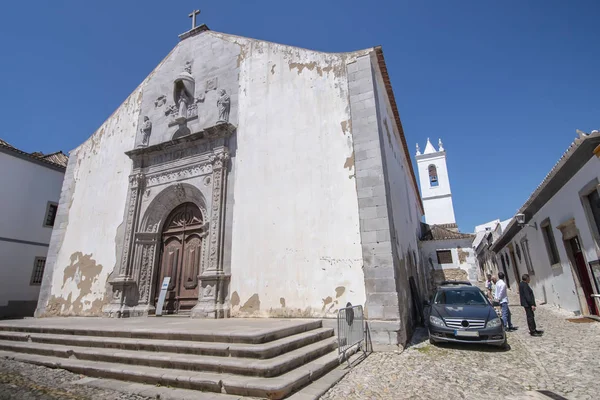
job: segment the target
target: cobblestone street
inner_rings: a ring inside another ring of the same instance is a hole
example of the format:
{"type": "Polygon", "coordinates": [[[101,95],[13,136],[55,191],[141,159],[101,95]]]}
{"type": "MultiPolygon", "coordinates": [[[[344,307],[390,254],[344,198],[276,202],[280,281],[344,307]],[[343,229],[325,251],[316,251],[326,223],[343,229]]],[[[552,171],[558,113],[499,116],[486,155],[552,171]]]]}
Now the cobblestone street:
{"type": "Polygon", "coordinates": [[[528,332],[523,308],[519,306],[516,298],[511,294],[511,307],[513,323],[520,329],[509,334],[508,340],[510,347],[508,351],[474,345],[429,345],[426,330],[420,330],[413,340],[413,344],[400,354],[384,353],[374,353],[355,368],[321,398],[324,399],[497,399],[511,397],[518,399],[528,391],[546,390],[570,399],[598,399],[600,374],[600,323],[575,323],[567,321],[573,315],[543,304],[536,313],[538,328],[546,331],[543,337],[531,337],[528,332]]]}
{"type": "Polygon", "coordinates": [[[149,398],[110,390],[105,390],[83,385],[76,384],[83,376],[60,369],[54,369],[32,365],[12,360],[0,359],[0,400],[91,400],[95,399],[110,400],[145,400],[149,398]]]}

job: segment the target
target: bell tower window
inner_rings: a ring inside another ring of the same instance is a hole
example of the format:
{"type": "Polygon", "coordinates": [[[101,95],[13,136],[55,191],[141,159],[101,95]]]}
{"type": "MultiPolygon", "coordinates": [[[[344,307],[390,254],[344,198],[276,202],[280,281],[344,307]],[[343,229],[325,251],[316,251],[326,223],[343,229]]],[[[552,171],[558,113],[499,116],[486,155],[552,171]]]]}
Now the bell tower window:
{"type": "Polygon", "coordinates": [[[430,182],[430,186],[434,187],[439,185],[437,171],[437,169],[435,165],[430,165],[428,168],[429,178],[430,182]]]}

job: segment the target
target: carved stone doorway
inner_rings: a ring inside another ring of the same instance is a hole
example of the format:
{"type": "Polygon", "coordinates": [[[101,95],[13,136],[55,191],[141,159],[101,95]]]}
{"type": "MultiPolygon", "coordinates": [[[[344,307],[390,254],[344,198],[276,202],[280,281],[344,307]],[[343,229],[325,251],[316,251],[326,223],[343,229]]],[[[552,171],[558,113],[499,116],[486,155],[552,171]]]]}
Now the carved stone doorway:
{"type": "Polygon", "coordinates": [[[198,302],[199,288],[198,277],[202,271],[202,261],[204,257],[205,247],[206,225],[203,220],[201,211],[194,203],[188,202],[177,206],[167,218],[162,231],[162,240],[159,269],[157,274],[155,296],[154,301],[156,305],[162,282],[165,277],[171,278],[164,306],[164,314],[189,313],[198,302]]]}

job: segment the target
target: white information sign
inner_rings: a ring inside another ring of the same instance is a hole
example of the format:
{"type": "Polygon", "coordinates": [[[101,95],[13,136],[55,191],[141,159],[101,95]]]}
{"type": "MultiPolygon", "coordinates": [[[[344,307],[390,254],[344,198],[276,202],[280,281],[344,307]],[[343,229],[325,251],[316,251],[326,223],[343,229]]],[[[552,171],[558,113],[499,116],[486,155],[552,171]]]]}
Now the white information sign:
{"type": "Polygon", "coordinates": [[[161,289],[156,307],[156,310],[155,315],[158,316],[162,316],[163,307],[167,292],[170,282],[170,277],[165,277],[162,284],[161,289]]]}

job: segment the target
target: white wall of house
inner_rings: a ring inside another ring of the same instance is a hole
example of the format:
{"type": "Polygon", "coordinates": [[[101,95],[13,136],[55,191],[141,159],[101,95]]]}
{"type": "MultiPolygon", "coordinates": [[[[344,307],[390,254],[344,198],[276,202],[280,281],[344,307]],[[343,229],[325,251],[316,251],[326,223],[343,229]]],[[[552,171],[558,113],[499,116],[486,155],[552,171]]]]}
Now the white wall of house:
{"type": "MultiPolygon", "coordinates": [[[[0,215],[0,317],[9,301],[36,303],[39,292],[40,285],[30,285],[36,257],[46,257],[53,227],[44,226],[48,202],[58,203],[64,172],[51,168],[33,160],[27,160],[27,156],[20,157],[8,151],[0,153],[0,200],[2,211],[0,215]]],[[[11,313],[20,306],[16,304],[7,312],[11,313]]],[[[25,306],[32,310],[30,304],[25,306]]]]}
{"type": "Polygon", "coordinates": [[[470,247],[472,239],[452,239],[450,240],[436,240],[422,241],[420,245],[423,256],[429,264],[436,270],[447,270],[460,268],[466,272],[470,281],[476,282],[478,278],[477,271],[477,264],[474,251],[472,247],[470,247]],[[437,251],[444,251],[449,249],[452,254],[452,263],[446,263],[442,264],[438,263],[437,251]]]}
{"type": "MultiPolygon", "coordinates": [[[[590,182],[595,179],[600,179],[600,159],[593,157],[532,217],[528,224],[536,223],[539,228],[525,227],[512,239],[513,246],[521,245],[521,239],[528,238],[532,264],[535,274],[531,278],[531,285],[538,301],[543,301],[563,308],[570,311],[577,312],[581,311],[580,303],[573,278],[573,271],[562,238],[562,232],[556,227],[571,219],[575,220],[585,257],[587,262],[597,260],[600,255],[600,246],[593,236],[589,219],[586,214],[578,193],[590,182]],[[543,237],[540,224],[549,217],[561,262],[551,267],[549,257],[543,237]]],[[[527,272],[523,251],[521,249],[521,259],[517,261],[520,274],[527,272]]],[[[501,252],[508,250],[506,245],[501,252]]]]}

